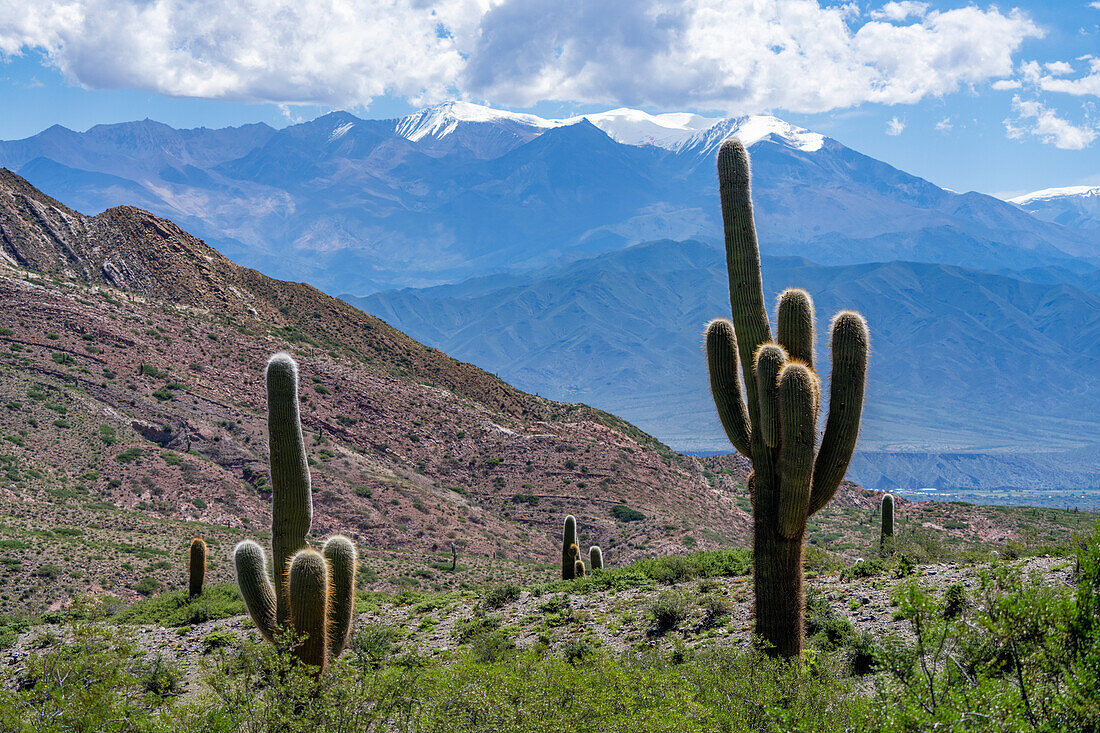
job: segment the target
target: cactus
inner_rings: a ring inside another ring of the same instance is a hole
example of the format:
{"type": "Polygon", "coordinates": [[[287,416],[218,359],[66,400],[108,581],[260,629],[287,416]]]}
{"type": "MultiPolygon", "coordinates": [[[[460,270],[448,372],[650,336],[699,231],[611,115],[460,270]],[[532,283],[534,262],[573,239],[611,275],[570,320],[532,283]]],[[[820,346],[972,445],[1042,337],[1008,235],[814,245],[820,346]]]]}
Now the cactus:
{"type": "Polygon", "coordinates": [[[576,522],[575,517],[571,515],[567,515],[564,521],[562,555],[562,580],[570,580],[574,578],[574,563],[576,559],[571,553],[572,548],[576,547],[577,539],[576,522]]]}
{"type": "Polygon", "coordinates": [[[839,312],[831,324],[832,366],[828,418],[815,456],[821,388],[814,361],[814,312],[811,298],[804,290],[788,289],[779,296],[776,335],[773,340],[764,302],[759,253],[752,209],[748,152],[739,140],[726,140],[718,152],[718,170],[727,259],[732,320],[718,319],[707,325],[706,344],[711,389],[721,422],[734,448],[752,461],[753,470],[748,480],[754,518],[756,632],[776,655],[797,656],[802,650],[804,619],[802,552],[807,518],[829,503],[846,471],[857,439],[865,387],[869,342],[867,324],[857,312],[839,312]]]}
{"type": "Polygon", "coordinates": [[[201,595],[203,591],[204,581],[207,562],[207,546],[203,538],[194,538],[190,544],[189,559],[189,598],[195,598],[201,595]]]}
{"type": "Polygon", "coordinates": [[[894,517],[895,503],[894,498],[891,494],[887,493],[882,497],[881,508],[882,515],[881,520],[880,551],[883,555],[892,553],[893,548],[892,546],[894,533],[894,517]]]}
{"type": "Polygon", "coordinates": [[[239,543],[233,551],[238,585],[248,613],[263,636],[272,643],[281,629],[290,627],[300,637],[295,652],[303,662],[316,666],[320,672],[343,651],[349,637],[354,614],[354,586],[357,560],[354,545],[347,537],[333,536],[325,543],[323,554],[309,548],[306,538],[312,522],[312,503],[309,474],[299,414],[297,365],[289,355],[281,353],[271,356],[266,369],[270,463],[273,500],[272,521],[272,546],[274,582],[268,572],[264,550],[250,539],[239,543]]]}
{"type": "Polygon", "coordinates": [[[589,553],[590,567],[592,570],[601,569],[604,567],[602,552],[601,548],[598,546],[592,546],[589,553]]]}
{"type": "Polygon", "coordinates": [[[585,577],[586,573],[586,569],[585,565],[583,561],[578,559],[574,564],[574,574],[575,578],[581,578],[585,577]]]}

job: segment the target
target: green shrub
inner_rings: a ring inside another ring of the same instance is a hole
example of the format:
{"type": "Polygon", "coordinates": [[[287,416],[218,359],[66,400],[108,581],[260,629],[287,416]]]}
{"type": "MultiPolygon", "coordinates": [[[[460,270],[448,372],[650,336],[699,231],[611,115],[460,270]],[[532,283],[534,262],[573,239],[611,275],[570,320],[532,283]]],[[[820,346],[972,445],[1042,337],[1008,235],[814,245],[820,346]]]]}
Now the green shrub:
{"type": "Polygon", "coordinates": [[[489,589],[482,598],[481,605],[488,610],[496,610],[514,601],[520,597],[521,591],[519,587],[513,584],[498,584],[489,589]]]}
{"type": "Polygon", "coordinates": [[[649,604],[648,614],[659,632],[666,632],[675,628],[688,617],[688,605],[680,594],[666,592],[661,594],[649,604]]]}
{"type": "Polygon", "coordinates": [[[235,584],[206,585],[201,596],[189,600],[186,590],[167,592],[146,600],[139,601],[114,616],[114,622],[120,624],[156,624],[167,627],[176,627],[196,624],[243,614],[244,606],[235,584]]]}
{"type": "Polygon", "coordinates": [[[840,576],[842,580],[847,581],[862,578],[873,577],[884,573],[886,569],[886,564],[881,560],[860,560],[850,567],[846,568],[842,571],[840,576]]]}
{"type": "Polygon", "coordinates": [[[644,520],[646,518],[643,513],[624,504],[614,506],[609,510],[612,517],[619,521],[626,522],[632,522],[644,520]]]}

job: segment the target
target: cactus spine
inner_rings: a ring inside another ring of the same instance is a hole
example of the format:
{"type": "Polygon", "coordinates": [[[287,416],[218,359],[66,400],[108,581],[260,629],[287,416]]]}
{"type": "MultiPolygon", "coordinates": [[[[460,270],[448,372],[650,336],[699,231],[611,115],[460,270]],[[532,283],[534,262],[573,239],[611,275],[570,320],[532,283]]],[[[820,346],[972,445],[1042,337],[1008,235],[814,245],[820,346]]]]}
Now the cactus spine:
{"type": "Polygon", "coordinates": [[[297,365],[289,355],[281,353],[271,356],[266,371],[271,481],[273,497],[272,524],[272,545],[274,584],[268,572],[264,551],[257,543],[247,540],[238,544],[233,553],[238,585],[250,617],[265,638],[274,642],[278,630],[289,626],[301,637],[295,651],[302,661],[324,670],[329,662],[342,652],[349,635],[354,614],[354,583],[357,559],[353,543],[345,537],[335,535],[326,542],[323,554],[309,548],[306,538],[312,522],[312,504],[310,480],[299,414],[297,365]]]}
{"type": "Polygon", "coordinates": [[[830,501],[844,476],[857,440],[865,387],[869,342],[867,324],[858,313],[847,311],[835,315],[831,328],[832,366],[829,407],[824,434],[815,454],[816,430],[822,390],[814,366],[814,312],[811,298],[804,290],[788,289],[779,296],[776,335],[774,341],[764,303],[759,252],[751,204],[749,154],[740,140],[726,140],[718,152],[718,173],[725,237],[732,320],[718,319],[707,325],[706,344],[711,389],[721,422],[734,448],[752,461],[753,469],[748,481],[754,517],[756,632],[778,656],[793,656],[801,653],[804,619],[802,552],[807,519],[830,501]]]}
{"type": "Polygon", "coordinates": [[[577,558],[571,553],[576,546],[577,538],[576,521],[574,515],[567,515],[564,521],[563,536],[562,559],[562,580],[569,580],[574,579],[575,575],[575,568],[574,564],[577,558]]]}
{"type": "Polygon", "coordinates": [[[892,545],[894,533],[894,515],[895,503],[894,498],[891,494],[887,493],[882,497],[881,508],[882,515],[881,520],[880,551],[883,554],[889,554],[892,550],[892,545]]]}
{"type": "Polygon", "coordinates": [[[601,548],[598,546],[591,546],[589,555],[590,563],[590,567],[592,570],[601,569],[604,567],[602,552],[601,548]]]}
{"type": "Polygon", "coordinates": [[[195,598],[201,595],[203,591],[204,581],[207,562],[207,546],[203,538],[194,538],[190,544],[189,557],[189,598],[195,598]]]}
{"type": "Polygon", "coordinates": [[[581,578],[585,577],[586,573],[586,569],[585,565],[583,561],[578,559],[574,564],[574,574],[575,578],[581,578]]]}

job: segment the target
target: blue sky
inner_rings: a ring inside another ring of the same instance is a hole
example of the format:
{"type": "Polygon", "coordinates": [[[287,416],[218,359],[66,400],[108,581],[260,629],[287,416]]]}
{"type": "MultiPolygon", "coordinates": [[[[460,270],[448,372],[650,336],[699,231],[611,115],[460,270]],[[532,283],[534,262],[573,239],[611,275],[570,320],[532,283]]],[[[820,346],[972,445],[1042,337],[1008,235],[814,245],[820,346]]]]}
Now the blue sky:
{"type": "Polygon", "coordinates": [[[717,0],[322,0],[307,5],[283,0],[247,0],[231,5],[209,0],[0,0],[0,139],[24,138],[56,123],[81,131],[95,124],[149,118],[180,127],[216,127],[262,121],[278,127],[340,108],[368,117],[394,117],[429,103],[457,98],[554,117],[631,105],[651,112],[692,111],[708,114],[772,113],[951,189],[1006,195],[1049,187],[1100,183],[1100,0],[1068,0],[1003,4],[947,2],[825,2],[794,0],[746,3],[717,0]]]}

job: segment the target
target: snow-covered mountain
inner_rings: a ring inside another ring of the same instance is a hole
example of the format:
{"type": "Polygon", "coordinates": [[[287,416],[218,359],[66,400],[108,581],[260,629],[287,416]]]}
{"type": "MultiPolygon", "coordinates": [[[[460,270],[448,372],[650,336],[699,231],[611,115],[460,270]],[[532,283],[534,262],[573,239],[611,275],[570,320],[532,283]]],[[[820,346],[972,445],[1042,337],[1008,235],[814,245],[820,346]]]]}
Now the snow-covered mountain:
{"type": "Polygon", "coordinates": [[[825,137],[774,117],[763,115],[750,115],[731,118],[712,118],[690,113],[666,113],[654,115],[641,110],[624,108],[563,118],[544,118],[531,114],[508,112],[466,102],[448,102],[420,110],[396,121],[395,132],[408,140],[419,142],[427,138],[438,140],[479,127],[483,128],[483,134],[491,127],[505,129],[514,135],[516,140],[527,141],[547,130],[576,124],[587,121],[604,132],[614,141],[628,145],[649,145],[674,151],[690,148],[702,152],[708,152],[729,137],[738,137],[749,146],[772,135],[810,153],[821,148],[825,137]]]}
{"type": "Polygon", "coordinates": [[[1040,219],[1057,223],[1069,227],[1083,229],[1100,229],[1100,186],[1075,186],[1069,187],[1044,189],[1010,199],[1008,200],[1040,219]]]}
{"type": "Polygon", "coordinates": [[[826,136],[765,115],[718,119],[689,114],[652,114],[627,108],[554,120],[453,101],[395,119],[365,119],[340,111],[277,131],[263,124],[220,130],[179,130],[151,121],[96,126],[84,134],[56,127],[25,140],[0,142],[0,164],[17,171],[47,193],[88,214],[119,204],[135,204],[178,222],[241,263],[281,278],[307,281],[330,292],[362,294],[397,287],[434,285],[486,274],[533,269],[661,238],[718,241],[721,229],[713,157],[719,142],[736,135],[753,147],[756,209],[762,244],[767,254],[800,255],[828,265],[901,259],[1004,270],[1056,267],[1061,274],[1091,272],[1100,252],[1099,236],[1039,220],[1011,204],[975,193],[956,194],[859,153],[826,136]]]}

